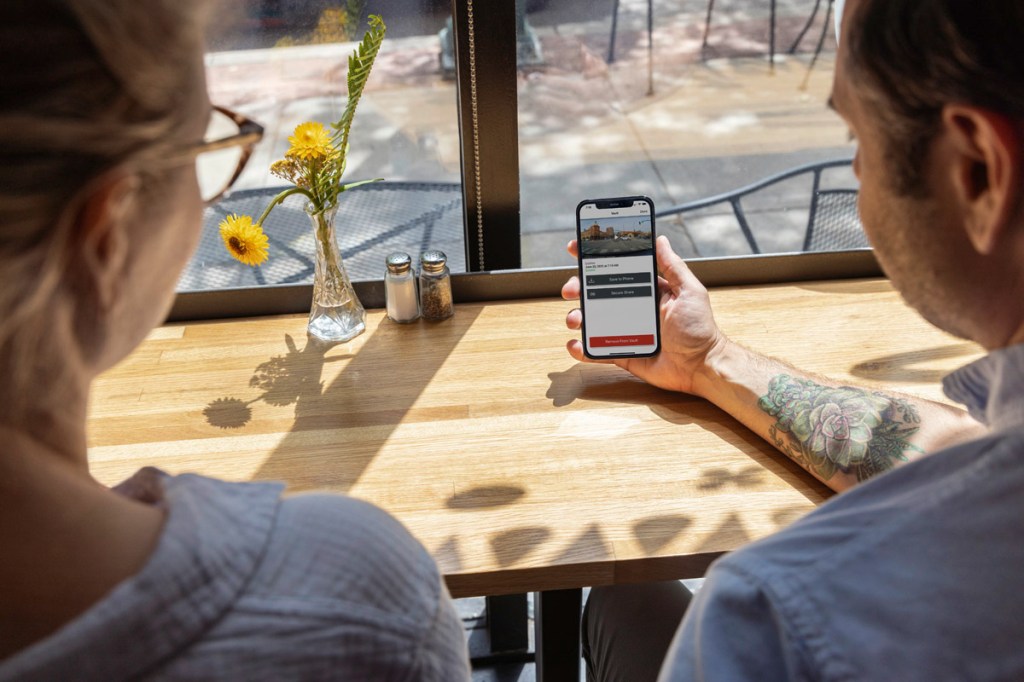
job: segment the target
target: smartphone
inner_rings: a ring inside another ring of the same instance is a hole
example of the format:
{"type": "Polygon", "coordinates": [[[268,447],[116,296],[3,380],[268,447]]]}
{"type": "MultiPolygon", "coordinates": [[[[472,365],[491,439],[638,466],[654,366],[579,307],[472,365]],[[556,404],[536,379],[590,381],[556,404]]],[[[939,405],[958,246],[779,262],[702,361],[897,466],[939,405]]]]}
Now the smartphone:
{"type": "Polygon", "coordinates": [[[576,209],[579,277],[581,285],[580,303],[583,316],[582,332],[584,353],[588,358],[649,357],[660,351],[660,328],[657,291],[657,268],[655,254],[655,219],[653,202],[646,196],[583,200],[576,209]]]}

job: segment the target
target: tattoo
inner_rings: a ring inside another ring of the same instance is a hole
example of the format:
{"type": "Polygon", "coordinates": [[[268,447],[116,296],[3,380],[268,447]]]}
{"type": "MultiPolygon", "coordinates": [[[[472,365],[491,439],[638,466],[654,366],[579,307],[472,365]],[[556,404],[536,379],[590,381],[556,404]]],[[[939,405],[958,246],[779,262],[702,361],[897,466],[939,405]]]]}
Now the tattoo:
{"type": "Polygon", "coordinates": [[[831,387],[785,375],[777,375],[770,381],[768,394],[759,398],[758,407],[778,421],[769,428],[769,435],[774,445],[827,482],[838,472],[853,474],[861,481],[890,469],[899,461],[907,461],[906,451],[924,452],[907,440],[919,431],[920,417],[915,407],[905,400],[851,387],[831,387]]]}

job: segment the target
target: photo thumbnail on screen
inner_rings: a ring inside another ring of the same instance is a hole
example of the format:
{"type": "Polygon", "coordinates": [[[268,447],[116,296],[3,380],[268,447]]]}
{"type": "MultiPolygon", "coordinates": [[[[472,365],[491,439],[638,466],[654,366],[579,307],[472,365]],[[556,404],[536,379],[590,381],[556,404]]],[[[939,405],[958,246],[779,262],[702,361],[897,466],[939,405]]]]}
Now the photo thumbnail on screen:
{"type": "Polygon", "coordinates": [[[652,236],[650,216],[625,216],[589,219],[580,229],[580,248],[582,256],[590,258],[652,255],[654,246],[652,236]]]}

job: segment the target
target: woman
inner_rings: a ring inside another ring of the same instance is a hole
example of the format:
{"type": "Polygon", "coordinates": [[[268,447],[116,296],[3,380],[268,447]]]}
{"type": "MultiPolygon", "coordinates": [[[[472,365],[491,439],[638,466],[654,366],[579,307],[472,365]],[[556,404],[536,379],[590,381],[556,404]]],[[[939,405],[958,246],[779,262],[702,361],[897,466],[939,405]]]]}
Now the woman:
{"type": "Polygon", "coordinates": [[[195,476],[172,477],[148,468],[112,491],[89,476],[85,431],[88,394],[93,378],[125,357],[167,313],[177,277],[198,241],[202,208],[195,163],[217,147],[254,143],[259,126],[248,126],[218,145],[203,139],[211,115],[201,59],[206,0],[6,0],[0,7],[0,72],[6,83],[0,90],[0,314],[0,443],[0,680],[50,679],[469,679],[462,627],[432,559],[401,526],[382,511],[347,498],[315,494],[282,500],[280,484],[233,484],[195,476]]]}

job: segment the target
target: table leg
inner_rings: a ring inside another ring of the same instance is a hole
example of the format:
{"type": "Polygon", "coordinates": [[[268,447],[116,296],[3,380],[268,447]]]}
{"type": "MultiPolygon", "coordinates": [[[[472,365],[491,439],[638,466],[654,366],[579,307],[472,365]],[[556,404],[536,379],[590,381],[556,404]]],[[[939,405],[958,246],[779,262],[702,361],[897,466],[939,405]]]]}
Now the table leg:
{"type": "Polygon", "coordinates": [[[529,646],[528,635],[528,594],[514,594],[513,595],[491,596],[486,598],[487,623],[491,653],[527,651],[529,646]]]}
{"type": "Polygon", "coordinates": [[[535,617],[536,675],[537,682],[568,681],[576,682],[580,677],[582,588],[538,592],[535,617]]]}

